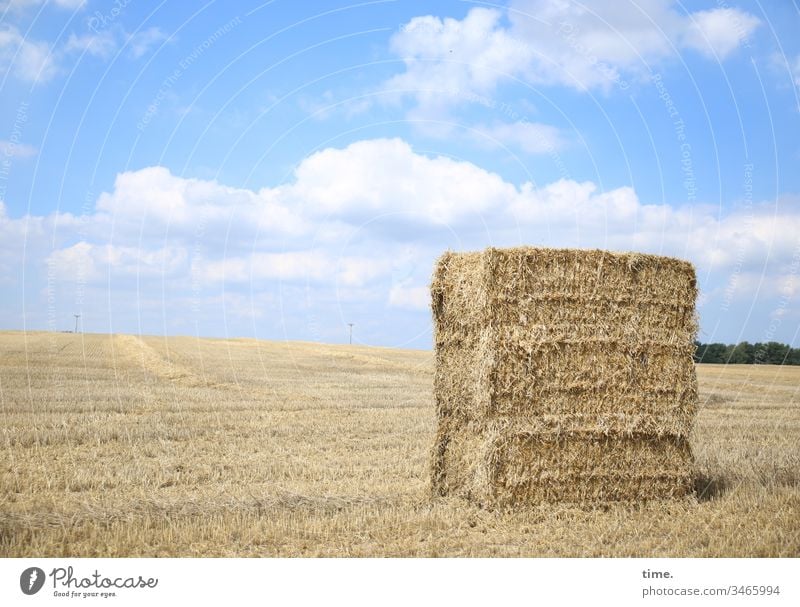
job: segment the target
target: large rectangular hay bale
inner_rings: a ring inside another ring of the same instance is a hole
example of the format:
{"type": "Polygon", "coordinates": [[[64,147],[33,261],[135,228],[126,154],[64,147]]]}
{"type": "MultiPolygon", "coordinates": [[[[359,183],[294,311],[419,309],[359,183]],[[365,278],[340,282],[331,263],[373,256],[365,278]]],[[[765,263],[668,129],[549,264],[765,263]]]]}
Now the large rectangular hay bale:
{"type": "Polygon", "coordinates": [[[436,365],[434,394],[439,425],[433,459],[433,490],[436,495],[459,495],[487,505],[512,505],[545,501],[587,502],[640,500],[683,496],[692,489],[692,457],[687,440],[696,412],[697,388],[694,365],[696,277],[691,263],[661,256],[582,250],[528,248],[490,249],[476,253],[446,253],[438,260],[432,284],[436,365]]]}

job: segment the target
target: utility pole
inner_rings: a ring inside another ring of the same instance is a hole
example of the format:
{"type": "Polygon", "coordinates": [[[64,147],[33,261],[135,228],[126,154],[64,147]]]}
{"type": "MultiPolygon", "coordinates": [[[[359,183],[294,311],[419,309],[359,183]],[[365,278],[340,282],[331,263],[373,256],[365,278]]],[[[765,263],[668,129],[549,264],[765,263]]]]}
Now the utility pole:
{"type": "Polygon", "coordinates": [[[354,323],[348,323],[349,329],[349,342],[351,346],[352,344],[352,334],[354,323]]]}
{"type": "Polygon", "coordinates": [[[73,314],[73,315],[75,318],[75,331],[73,332],[77,333],[78,331],[78,319],[80,318],[80,314],[73,314]]]}

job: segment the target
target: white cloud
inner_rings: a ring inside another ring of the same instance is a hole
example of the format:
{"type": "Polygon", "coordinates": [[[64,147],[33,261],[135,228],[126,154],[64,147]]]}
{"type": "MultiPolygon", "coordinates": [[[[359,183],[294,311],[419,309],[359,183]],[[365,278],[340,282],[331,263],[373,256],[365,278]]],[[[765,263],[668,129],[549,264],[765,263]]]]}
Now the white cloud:
{"type": "Polygon", "coordinates": [[[625,78],[639,78],[654,64],[685,49],[699,50],[704,55],[724,59],[747,40],[761,22],[756,17],[740,9],[722,8],[685,14],[675,0],[626,0],[622,2],[587,0],[580,2],[541,0],[513,0],[506,14],[496,9],[474,8],[461,20],[422,16],[413,18],[392,37],[391,49],[405,61],[405,71],[384,83],[385,90],[416,97],[418,114],[437,115],[444,107],[466,101],[473,95],[490,95],[501,82],[514,78],[545,85],[560,84],[580,90],[629,86],[625,78]]]}
{"type": "MultiPolygon", "coordinates": [[[[43,4],[48,0],[5,0],[0,3],[0,8],[20,12],[32,7],[43,4]]],[[[61,8],[74,10],[84,8],[86,4],[86,0],[51,0],[49,4],[61,8]]]]}
{"type": "Polygon", "coordinates": [[[725,287],[724,295],[729,298],[743,300],[752,299],[754,292],[773,300],[773,305],[770,310],[771,315],[784,315],[790,312],[798,312],[797,305],[790,306],[789,303],[800,301],[800,282],[796,270],[786,269],[779,269],[767,272],[757,270],[743,270],[731,274],[730,280],[725,287]],[[781,301],[786,302],[781,305],[781,301]]]}
{"type": "Polygon", "coordinates": [[[39,152],[36,147],[29,144],[21,143],[14,141],[4,140],[0,140],[0,157],[11,157],[26,158],[34,156],[39,152]]]}
{"type": "Polygon", "coordinates": [[[55,48],[47,42],[24,37],[15,26],[5,26],[0,29],[0,70],[12,74],[21,81],[46,83],[59,73],[70,55],[85,54],[104,60],[112,58],[125,40],[129,49],[128,56],[133,59],[137,59],[149,52],[152,47],[169,37],[156,26],[135,34],[128,34],[119,26],[113,27],[92,33],[70,33],[65,43],[55,48]]]}
{"type": "Polygon", "coordinates": [[[13,74],[18,79],[28,82],[46,82],[58,73],[56,61],[48,43],[24,38],[20,33],[18,29],[12,26],[5,26],[0,31],[0,71],[13,74]]]}
{"type": "Polygon", "coordinates": [[[250,284],[255,281],[275,280],[292,282],[335,283],[350,287],[362,286],[385,272],[388,262],[374,257],[338,256],[330,251],[320,250],[307,250],[279,253],[254,253],[245,257],[230,257],[205,263],[201,262],[193,265],[192,270],[194,278],[205,283],[221,282],[250,284]]]}
{"type": "Polygon", "coordinates": [[[545,0],[517,0],[511,3],[509,18],[512,24],[511,32],[535,48],[535,60],[525,68],[525,75],[537,82],[548,84],[557,83],[580,89],[592,87],[610,87],[620,76],[620,72],[641,65],[643,61],[655,61],[672,53],[673,32],[680,28],[681,17],[671,9],[671,0],[640,0],[635,3],[627,1],[611,3],[598,0],[586,0],[582,3],[568,2],[549,2],[545,0]]]}
{"type": "MultiPolygon", "coordinates": [[[[780,52],[776,51],[769,55],[768,66],[775,74],[779,79],[778,87],[783,88],[800,87],[800,55],[792,56],[788,56],[780,52]]],[[[800,105],[798,105],[797,110],[800,111],[800,105]]]]}
{"type": "Polygon", "coordinates": [[[87,5],[87,0],[53,0],[53,4],[60,7],[70,9],[76,9],[83,8],[87,5]]]}
{"type": "Polygon", "coordinates": [[[393,285],[390,289],[388,299],[388,304],[393,307],[404,308],[415,310],[424,310],[429,308],[430,302],[430,291],[428,286],[393,285]]]}
{"type": "Polygon", "coordinates": [[[603,246],[620,249],[633,248],[691,257],[697,264],[719,268],[758,264],[768,252],[776,259],[790,258],[799,241],[800,214],[788,198],[780,206],[758,207],[747,216],[735,211],[719,220],[718,209],[696,205],[685,208],[642,203],[631,186],[601,191],[595,183],[564,179],[539,187],[529,182],[517,186],[469,162],[417,153],[400,139],[376,139],[321,151],[301,161],[290,183],[257,191],[226,186],[215,181],[175,176],[165,167],[151,167],[118,175],[113,191],[99,195],[95,214],[83,219],[62,214],[58,221],[65,229],[91,231],[95,240],[114,222],[114,251],[77,248],[73,252],[127,267],[162,263],[154,252],[170,245],[185,250],[196,248],[217,233],[226,239],[189,260],[207,281],[304,278],[315,281],[338,280],[347,285],[363,285],[382,276],[391,277],[393,285],[404,288],[419,282],[413,271],[428,249],[389,253],[388,260],[374,254],[371,243],[359,249],[357,234],[363,239],[380,238],[382,250],[391,250],[391,241],[412,242],[432,229],[454,230],[470,239],[488,229],[498,242],[522,233],[552,246],[603,246]]]}
{"type": "Polygon", "coordinates": [[[102,193],[97,202],[97,208],[102,211],[106,211],[117,216],[142,216],[145,220],[175,221],[179,223],[186,220],[189,215],[190,197],[189,192],[196,187],[215,189],[212,184],[191,179],[183,179],[172,175],[165,167],[151,167],[136,171],[131,171],[119,174],[116,178],[113,193],[102,193]]]}
{"type": "Polygon", "coordinates": [[[333,216],[347,219],[374,218],[390,213],[395,221],[416,221],[426,223],[450,224],[494,208],[513,197],[515,188],[496,175],[467,162],[456,161],[445,157],[430,157],[414,153],[409,144],[399,139],[379,139],[355,143],[343,149],[330,148],[312,155],[301,163],[295,173],[296,182],[284,191],[294,199],[302,202],[311,214],[333,216]]]}
{"type": "MultiPolygon", "coordinates": [[[[0,72],[11,74],[21,81],[35,83],[43,83],[48,81],[58,74],[59,70],[57,51],[47,42],[33,39],[22,35],[14,25],[5,25],[0,28],[0,72]]],[[[46,0],[6,0],[0,2],[0,9],[20,13],[31,7],[43,4],[46,0]]],[[[85,0],[55,0],[48,4],[71,10],[80,10],[86,5],[85,0]]]]}
{"type": "Polygon", "coordinates": [[[114,190],[110,193],[103,193],[98,198],[97,209],[114,217],[122,226],[146,224],[151,231],[159,231],[168,226],[172,230],[195,230],[231,224],[261,231],[266,234],[295,234],[306,230],[303,219],[278,201],[277,190],[266,189],[256,193],[251,190],[224,186],[214,181],[186,178],[173,175],[165,167],[151,167],[122,173],[116,177],[114,190]]]}
{"type": "Polygon", "coordinates": [[[432,16],[415,17],[391,38],[391,49],[406,62],[406,72],[390,79],[386,84],[386,89],[413,92],[423,105],[436,106],[446,101],[451,101],[466,93],[489,93],[504,76],[515,76],[532,58],[532,48],[515,38],[499,24],[503,14],[495,9],[473,8],[462,21],[451,18],[442,19],[432,16]]]}
{"type": "MultiPolygon", "coordinates": [[[[427,282],[435,257],[448,247],[460,250],[523,244],[560,247],[596,247],[614,250],[636,250],[686,258],[697,264],[704,291],[704,310],[719,304],[722,296],[745,302],[755,297],[753,285],[763,285],[760,297],[796,296],[796,281],[785,278],[797,273],[800,256],[800,208],[795,199],[785,198],[719,217],[719,208],[696,205],[684,208],[642,202],[630,186],[601,190],[596,183],[563,179],[540,187],[531,183],[513,184],[468,162],[416,153],[408,144],[395,138],[357,142],[342,149],[325,149],[301,161],[292,180],[279,186],[257,190],[225,186],[215,181],[176,176],[162,166],[119,174],[111,191],[100,195],[94,212],[81,218],[70,215],[10,218],[0,205],[0,283],[14,285],[24,264],[26,285],[35,285],[34,266],[49,267],[59,288],[114,288],[115,308],[138,304],[140,298],[162,303],[162,307],[185,321],[186,312],[177,301],[213,299],[229,292],[240,295],[292,297],[286,314],[299,314],[300,306],[360,306],[422,311],[428,305],[427,282]]],[[[764,300],[761,310],[775,308],[774,301],[764,300]]],[[[794,300],[783,307],[795,311],[794,300]]]]}
{"type": "Polygon", "coordinates": [[[127,41],[131,57],[135,59],[142,57],[146,54],[156,45],[163,41],[168,39],[168,35],[157,27],[152,27],[134,34],[127,35],[127,41]]]}
{"type": "Polygon", "coordinates": [[[743,44],[749,44],[748,40],[760,23],[758,18],[738,9],[728,8],[718,8],[711,10],[699,11],[690,15],[690,22],[684,34],[683,41],[686,46],[693,48],[710,57],[724,59],[743,44]]]}
{"type": "Polygon", "coordinates": [[[92,33],[79,35],[71,33],[63,48],[63,52],[84,52],[102,59],[109,59],[116,53],[124,41],[127,45],[129,57],[137,59],[148,53],[155,45],[169,38],[159,27],[154,27],[132,34],[127,34],[119,25],[92,33]]]}
{"type": "Polygon", "coordinates": [[[590,222],[606,224],[609,218],[614,222],[631,223],[640,209],[640,204],[636,195],[632,188],[624,187],[601,193],[597,193],[597,185],[592,182],[579,183],[569,179],[561,179],[542,188],[536,188],[530,183],[523,185],[520,194],[512,202],[510,207],[517,219],[524,222],[539,221],[561,223],[590,222]]]}
{"type": "Polygon", "coordinates": [[[117,50],[117,41],[111,30],[104,30],[97,33],[85,34],[79,36],[74,33],[71,33],[63,49],[67,53],[75,52],[86,53],[103,59],[107,59],[113,56],[117,50]]]}
{"type": "Polygon", "coordinates": [[[559,129],[553,126],[535,122],[519,121],[514,123],[506,123],[496,122],[490,125],[479,125],[475,129],[480,136],[490,143],[498,143],[515,147],[529,154],[553,153],[563,149],[567,143],[559,129]]]}
{"type": "Polygon", "coordinates": [[[188,257],[186,249],[182,247],[165,247],[154,249],[145,249],[140,247],[109,244],[95,244],[82,241],[68,247],[57,250],[48,256],[47,262],[60,279],[91,283],[107,281],[111,277],[146,277],[163,278],[173,276],[185,268],[188,257]]]}

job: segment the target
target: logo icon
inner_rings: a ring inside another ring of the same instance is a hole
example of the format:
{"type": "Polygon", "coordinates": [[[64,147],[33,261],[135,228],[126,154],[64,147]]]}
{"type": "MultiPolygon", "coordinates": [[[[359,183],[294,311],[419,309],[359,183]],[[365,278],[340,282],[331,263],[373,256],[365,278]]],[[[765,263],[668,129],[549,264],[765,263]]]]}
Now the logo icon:
{"type": "Polygon", "coordinates": [[[35,567],[30,567],[23,571],[20,577],[20,587],[23,593],[27,595],[34,595],[43,587],[45,580],[45,573],[41,568],[35,567]]]}

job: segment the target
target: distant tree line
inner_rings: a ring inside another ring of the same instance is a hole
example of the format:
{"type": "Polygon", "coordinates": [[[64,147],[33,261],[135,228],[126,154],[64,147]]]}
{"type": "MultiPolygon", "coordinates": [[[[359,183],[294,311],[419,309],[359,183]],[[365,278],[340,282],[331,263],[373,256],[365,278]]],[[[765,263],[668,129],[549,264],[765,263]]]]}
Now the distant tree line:
{"type": "Polygon", "coordinates": [[[777,342],[751,343],[744,341],[734,345],[728,345],[720,343],[705,344],[695,341],[696,348],[693,360],[698,363],[752,364],[800,365],[800,348],[792,348],[788,345],[777,342]]]}

